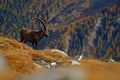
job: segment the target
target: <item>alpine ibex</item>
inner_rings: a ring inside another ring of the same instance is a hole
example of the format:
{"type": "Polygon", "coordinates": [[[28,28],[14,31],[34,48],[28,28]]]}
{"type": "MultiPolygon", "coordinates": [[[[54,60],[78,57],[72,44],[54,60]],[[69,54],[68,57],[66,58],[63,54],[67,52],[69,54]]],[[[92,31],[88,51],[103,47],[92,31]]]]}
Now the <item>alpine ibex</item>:
{"type": "Polygon", "coordinates": [[[27,43],[25,42],[31,42],[33,47],[34,48],[38,49],[37,48],[38,41],[42,39],[44,37],[42,36],[48,37],[48,33],[46,29],[47,24],[45,20],[42,18],[33,18],[40,21],[43,25],[44,29],[40,30],[34,30],[23,28],[20,32],[21,42],[27,43]]]}

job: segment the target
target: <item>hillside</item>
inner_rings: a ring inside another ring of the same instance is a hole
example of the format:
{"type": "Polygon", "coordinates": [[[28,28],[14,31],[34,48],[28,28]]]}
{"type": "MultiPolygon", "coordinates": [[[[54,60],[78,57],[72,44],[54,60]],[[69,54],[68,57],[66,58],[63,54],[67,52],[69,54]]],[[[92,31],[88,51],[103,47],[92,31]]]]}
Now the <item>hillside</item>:
{"type": "MultiPolygon", "coordinates": [[[[3,1],[4,0],[0,1],[0,34],[1,34],[9,38],[12,38],[17,40],[20,41],[19,31],[20,33],[20,31],[23,27],[33,29],[41,29],[41,24],[36,21],[32,21],[31,19],[35,17],[41,17],[45,18],[48,23],[48,28],[49,36],[48,38],[44,38],[38,43],[39,49],[57,49],[61,50],[65,52],[69,55],[73,57],[74,56],[82,54],[82,56],[83,54],[85,59],[97,59],[104,60],[112,58],[117,61],[120,61],[120,32],[120,24],[119,20],[120,16],[120,1],[118,0],[101,0],[103,1],[97,0],[59,0],[61,1],[52,0],[46,1],[48,0],[40,0],[42,1],[36,0],[29,0],[31,1],[24,0],[18,1],[10,0],[12,1],[7,0],[3,1]]],[[[27,45],[31,46],[29,43],[27,45]]]]}
{"type": "MultiPolygon", "coordinates": [[[[0,63],[0,79],[5,80],[21,80],[19,79],[25,80],[29,80],[30,76],[33,78],[31,79],[33,80],[37,80],[37,78],[40,78],[40,73],[42,73],[41,69],[42,70],[45,71],[45,67],[40,66],[40,64],[38,68],[38,64],[34,63],[33,60],[39,60],[44,59],[46,61],[50,62],[52,61],[63,60],[65,61],[61,64],[65,64],[67,61],[72,60],[70,57],[63,55],[60,53],[49,52],[51,51],[49,50],[34,50],[26,45],[22,43],[15,41],[17,40],[9,39],[4,37],[0,37],[0,62],[2,59],[1,55],[5,57],[4,58],[6,61],[6,63],[3,68],[1,72],[1,65],[3,65],[4,64],[0,63]],[[41,71],[40,72],[39,74],[36,74],[36,70],[37,72],[41,71]],[[28,77],[24,79],[25,76],[27,76],[28,77]],[[36,76],[36,77],[33,76],[37,75],[36,76]],[[30,75],[32,74],[32,76],[30,75]]],[[[84,76],[88,79],[86,80],[119,80],[120,78],[119,76],[120,72],[120,63],[115,63],[117,62],[111,63],[105,62],[94,60],[82,60],[78,62],[82,63],[79,65],[73,66],[73,68],[77,66],[81,69],[81,67],[84,71],[85,69],[86,75],[84,76]]],[[[65,69],[65,67],[67,68],[68,66],[64,66],[65,69]]],[[[4,61],[4,60],[2,61],[3,63],[4,61]]],[[[70,66],[72,65],[68,65],[70,66]]]]}
{"type": "Polygon", "coordinates": [[[63,55],[57,52],[52,52],[49,50],[42,50],[42,51],[40,50],[36,51],[38,50],[34,50],[26,45],[22,43],[20,43],[14,40],[9,39],[2,37],[0,37],[0,53],[6,57],[7,61],[7,64],[8,62],[10,68],[15,71],[22,73],[26,73],[31,71],[34,70],[35,66],[33,62],[33,60],[41,60],[43,59],[48,62],[60,60],[67,60],[65,59],[69,60],[70,58],[70,57],[63,55]]]}
{"type": "Polygon", "coordinates": [[[91,60],[83,60],[79,62],[82,62],[80,63],[84,65],[82,65],[87,71],[88,69],[89,79],[87,80],[119,80],[120,79],[119,75],[120,71],[119,72],[120,68],[119,69],[120,64],[118,63],[108,63],[99,61],[91,60]]]}

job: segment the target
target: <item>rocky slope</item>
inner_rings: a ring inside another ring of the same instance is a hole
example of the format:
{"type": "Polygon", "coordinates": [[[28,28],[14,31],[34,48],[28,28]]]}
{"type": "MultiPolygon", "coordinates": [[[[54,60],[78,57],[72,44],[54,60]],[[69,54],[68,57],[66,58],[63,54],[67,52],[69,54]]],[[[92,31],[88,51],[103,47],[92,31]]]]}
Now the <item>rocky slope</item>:
{"type": "Polygon", "coordinates": [[[70,60],[70,57],[60,53],[61,52],[52,52],[49,50],[34,50],[26,45],[22,43],[20,43],[14,40],[5,38],[4,37],[0,37],[0,51],[1,55],[2,55],[6,58],[7,62],[9,65],[10,69],[11,69],[18,72],[23,73],[25,73],[30,72],[36,68],[35,66],[37,66],[34,63],[34,61],[39,60],[45,60],[47,62],[52,62],[60,60],[70,60]]]}
{"type": "Polygon", "coordinates": [[[4,0],[0,1],[0,33],[10,38],[13,38],[19,41],[20,39],[19,35],[19,31],[24,27],[34,29],[41,29],[40,24],[40,23],[32,21],[31,18],[36,17],[42,17],[46,19],[48,23],[49,38],[45,38],[40,41],[38,47],[39,45],[39,49],[58,49],[68,53],[70,56],[81,55],[79,54],[84,54],[84,58],[100,59],[104,60],[107,59],[112,58],[117,61],[120,61],[120,41],[119,43],[120,35],[120,24],[119,20],[120,16],[120,1],[118,0],[67,0],[62,0],[60,1],[52,0],[46,1],[48,0],[40,0],[42,1],[36,0],[31,0],[29,1],[25,0],[19,1],[15,1],[11,0],[11,1],[7,0],[3,1],[4,0]]]}
{"type": "Polygon", "coordinates": [[[34,80],[38,80],[42,78],[41,76],[44,75],[46,78],[46,80],[47,80],[47,77],[49,78],[48,80],[52,79],[51,78],[50,76],[53,78],[55,78],[55,76],[59,76],[57,78],[63,79],[63,76],[65,79],[70,80],[76,79],[85,80],[83,79],[92,80],[119,80],[120,78],[119,76],[120,72],[120,63],[115,63],[117,62],[111,63],[106,62],[91,60],[85,60],[77,61],[81,64],[73,65],[68,64],[69,61],[73,59],[68,56],[64,55],[63,53],[57,52],[54,49],[52,52],[49,50],[34,50],[26,45],[22,43],[15,41],[17,40],[9,39],[4,37],[0,37],[0,79],[5,80],[30,80],[28,79],[34,80]],[[63,65],[58,67],[52,67],[49,72],[49,68],[44,67],[46,66],[39,65],[33,62],[36,60],[41,60],[41,59],[51,63],[52,62],[58,61],[62,61],[63,62],[58,62],[59,65],[63,65]],[[61,75],[61,71],[62,73],[67,73],[67,74],[64,74],[64,76],[61,75]],[[69,72],[69,78],[67,75],[68,73],[67,72],[69,72]],[[46,68],[48,72],[46,74],[46,68]],[[81,74],[79,75],[75,74],[77,73],[81,74]],[[57,72],[57,73],[54,72],[58,71],[57,72]],[[56,75],[53,74],[55,73],[56,75]],[[74,72],[74,77],[73,75],[74,72]],[[49,75],[49,76],[45,76],[48,75],[49,75]]]}

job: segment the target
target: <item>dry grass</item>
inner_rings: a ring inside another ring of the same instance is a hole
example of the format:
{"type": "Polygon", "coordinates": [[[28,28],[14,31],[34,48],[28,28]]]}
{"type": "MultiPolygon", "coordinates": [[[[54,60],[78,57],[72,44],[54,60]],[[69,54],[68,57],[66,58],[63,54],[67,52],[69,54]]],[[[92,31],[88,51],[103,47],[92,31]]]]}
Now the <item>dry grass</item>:
{"type": "Polygon", "coordinates": [[[120,75],[119,77],[120,71],[120,63],[110,63],[104,62],[93,60],[84,60],[80,61],[82,65],[82,67],[86,68],[84,69],[88,71],[89,79],[87,80],[120,80],[120,75]]]}
{"type": "MultiPolygon", "coordinates": [[[[71,58],[60,53],[56,52],[52,52],[49,50],[34,50],[26,45],[22,43],[20,43],[14,40],[5,38],[4,37],[0,37],[0,54],[1,52],[3,56],[4,55],[8,64],[8,68],[11,70],[9,71],[0,72],[0,80],[2,79],[3,80],[13,80],[17,78],[13,78],[16,76],[16,73],[23,73],[21,74],[26,73],[32,73],[35,69],[36,71],[36,66],[33,62],[33,60],[39,60],[44,59],[44,60],[49,62],[54,61],[58,61],[56,62],[60,65],[63,65],[70,64],[70,62],[71,58]],[[6,76],[8,77],[5,77],[6,76]]],[[[81,63],[80,67],[83,67],[88,73],[88,77],[89,79],[87,80],[120,80],[119,73],[120,75],[120,63],[110,63],[98,61],[92,60],[83,60],[79,61],[81,63]]],[[[37,67],[39,67],[38,65],[37,67]]]]}
{"type": "Polygon", "coordinates": [[[11,70],[22,73],[28,73],[34,70],[36,65],[34,65],[33,60],[39,60],[44,59],[44,60],[49,62],[53,61],[62,60],[70,59],[69,57],[59,53],[55,52],[52,53],[50,50],[34,50],[26,45],[22,43],[18,42],[14,40],[2,37],[0,37],[0,51],[6,58],[9,66],[11,70]]]}
{"type": "Polygon", "coordinates": [[[49,62],[54,61],[61,60],[65,60],[72,59],[68,56],[66,56],[58,52],[52,52],[49,50],[39,50],[37,51],[38,50],[35,51],[31,54],[33,59],[35,60],[44,59],[44,60],[49,62]]]}
{"type": "Polygon", "coordinates": [[[0,45],[1,43],[0,47],[0,51],[5,57],[7,61],[8,65],[9,66],[11,70],[18,72],[23,73],[31,72],[35,67],[32,61],[32,59],[30,55],[27,53],[30,51],[32,51],[32,49],[21,43],[18,43],[17,41],[1,37],[0,38],[0,45]]]}

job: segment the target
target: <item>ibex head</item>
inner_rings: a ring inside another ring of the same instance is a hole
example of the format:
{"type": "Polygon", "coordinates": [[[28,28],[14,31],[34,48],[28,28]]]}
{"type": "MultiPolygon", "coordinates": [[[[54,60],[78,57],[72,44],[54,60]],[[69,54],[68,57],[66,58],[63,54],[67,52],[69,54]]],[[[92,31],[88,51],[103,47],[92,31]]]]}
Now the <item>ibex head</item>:
{"type": "Polygon", "coordinates": [[[43,25],[44,29],[42,29],[43,35],[43,36],[48,37],[48,32],[46,28],[47,27],[47,23],[45,19],[41,18],[33,18],[40,21],[43,25]]]}

